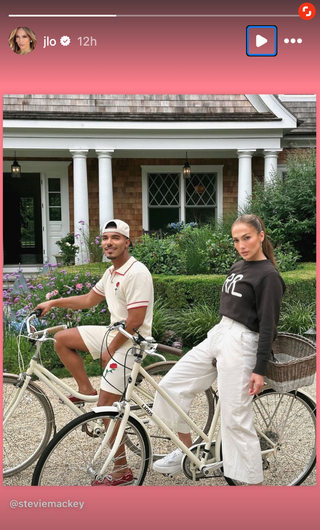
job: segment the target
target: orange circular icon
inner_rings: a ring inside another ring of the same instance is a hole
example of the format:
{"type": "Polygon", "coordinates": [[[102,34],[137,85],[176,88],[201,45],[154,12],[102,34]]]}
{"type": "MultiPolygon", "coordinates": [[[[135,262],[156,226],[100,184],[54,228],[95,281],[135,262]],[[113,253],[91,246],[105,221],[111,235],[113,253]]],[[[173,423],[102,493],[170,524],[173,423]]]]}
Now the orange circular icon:
{"type": "Polygon", "coordinates": [[[314,17],[316,13],[316,9],[314,5],[310,3],[303,3],[305,4],[301,4],[298,11],[300,17],[305,20],[310,20],[314,17]]]}

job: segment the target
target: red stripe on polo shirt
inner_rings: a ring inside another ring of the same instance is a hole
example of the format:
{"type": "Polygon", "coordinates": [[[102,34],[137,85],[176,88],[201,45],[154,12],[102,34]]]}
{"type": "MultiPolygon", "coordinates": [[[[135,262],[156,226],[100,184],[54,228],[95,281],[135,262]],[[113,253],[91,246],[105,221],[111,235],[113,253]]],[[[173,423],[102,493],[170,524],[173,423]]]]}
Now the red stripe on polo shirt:
{"type": "Polygon", "coordinates": [[[101,291],[100,291],[95,285],[92,289],[99,295],[104,297],[106,295],[101,291]],[[100,294],[101,293],[103,294],[100,294]]]}
{"type": "Polygon", "coordinates": [[[130,308],[128,307],[134,305],[138,304],[141,304],[141,307],[149,304],[149,301],[138,301],[133,303],[127,304],[127,308],[130,308]]]}

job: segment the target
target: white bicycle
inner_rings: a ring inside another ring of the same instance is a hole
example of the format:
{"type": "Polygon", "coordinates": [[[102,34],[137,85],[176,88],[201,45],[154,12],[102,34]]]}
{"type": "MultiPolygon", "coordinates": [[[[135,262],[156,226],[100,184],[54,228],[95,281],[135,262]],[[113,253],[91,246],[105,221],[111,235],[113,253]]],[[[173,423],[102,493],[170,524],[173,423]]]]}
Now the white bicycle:
{"type": "MultiPolygon", "coordinates": [[[[77,392],[62,380],[58,378],[41,364],[41,346],[48,340],[55,340],[48,336],[66,328],[65,324],[37,331],[31,323],[40,314],[35,311],[26,318],[25,323],[26,335],[22,334],[22,326],[18,340],[18,353],[21,373],[19,375],[6,373],[3,374],[3,476],[8,477],[22,471],[36,461],[48,443],[52,435],[56,434],[56,424],[54,411],[49,398],[39,385],[33,381],[35,377],[47,385],[70,410],[77,417],[81,416],[87,411],[85,405],[92,405],[97,402],[99,396],[88,396],[77,392]],[[25,371],[20,350],[20,341],[23,336],[36,349],[25,371]],[[77,405],[68,400],[68,393],[81,400],[77,405]]],[[[213,414],[213,393],[209,389],[198,397],[198,403],[193,406],[199,408],[200,401],[203,409],[203,430],[208,431],[213,414]]],[[[146,367],[146,372],[159,380],[174,365],[176,361],[166,361],[165,357],[154,352],[154,355],[161,358],[162,362],[155,363],[146,367]]],[[[144,395],[147,402],[151,405],[153,401],[153,391],[141,377],[137,382],[137,392],[144,395]]],[[[157,350],[181,356],[182,350],[159,344],[157,350]]],[[[140,409],[140,418],[146,416],[145,412],[140,409]]]]}
{"type": "MultiPolygon", "coordinates": [[[[128,353],[135,356],[135,361],[123,399],[110,407],[99,407],[67,424],[52,440],[41,455],[33,474],[32,485],[68,486],[73,485],[91,485],[95,480],[102,481],[106,475],[111,473],[116,459],[126,457],[127,466],[131,468],[134,478],[133,485],[149,484],[147,472],[153,461],[153,454],[165,454],[178,447],[184,452],[181,468],[187,478],[192,481],[223,476],[223,441],[220,434],[220,408],[217,393],[214,393],[215,410],[209,431],[207,434],[165,393],[141,365],[144,354],[153,354],[158,345],[149,340],[144,339],[141,335],[133,336],[126,332],[123,325],[119,323],[115,328],[132,340],[133,346],[128,353]],[[196,440],[191,448],[186,447],[179,438],[152,410],[152,403],[139,394],[136,384],[140,377],[145,381],[165,399],[180,415],[187,423],[194,434],[196,440]],[[139,418],[132,406],[143,412],[143,417],[139,418]],[[123,447],[123,454],[118,454],[123,447]]],[[[266,387],[253,401],[255,427],[260,440],[264,479],[263,485],[296,486],[302,484],[314,467],[316,456],[316,404],[305,392],[295,391],[282,393],[266,387]]],[[[246,485],[226,477],[226,481],[231,485],[246,485]]]]}

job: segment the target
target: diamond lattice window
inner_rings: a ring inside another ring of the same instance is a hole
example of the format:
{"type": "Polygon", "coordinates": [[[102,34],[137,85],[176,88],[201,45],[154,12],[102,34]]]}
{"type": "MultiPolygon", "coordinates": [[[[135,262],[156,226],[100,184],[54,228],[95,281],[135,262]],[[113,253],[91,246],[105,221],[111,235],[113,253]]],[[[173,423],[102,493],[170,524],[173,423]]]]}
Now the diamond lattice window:
{"type": "Polygon", "coordinates": [[[179,221],[180,215],[180,173],[148,173],[148,199],[149,229],[151,230],[166,229],[168,224],[170,223],[179,221]]]}
{"type": "Polygon", "coordinates": [[[207,206],[216,207],[217,177],[217,173],[193,173],[190,179],[186,180],[186,207],[192,207],[199,206],[197,207],[207,206]]]}
{"type": "Polygon", "coordinates": [[[179,182],[180,174],[154,174],[148,173],[149,191],[149,206],[178,206],[180,202],[180,189],[179,182]]]}

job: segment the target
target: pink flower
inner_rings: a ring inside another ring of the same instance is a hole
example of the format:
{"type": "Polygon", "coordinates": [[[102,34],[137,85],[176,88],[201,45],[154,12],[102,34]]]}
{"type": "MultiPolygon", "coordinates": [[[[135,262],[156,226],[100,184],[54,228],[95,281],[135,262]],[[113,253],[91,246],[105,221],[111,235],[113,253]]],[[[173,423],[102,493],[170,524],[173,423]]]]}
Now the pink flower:
{"type": "Polygon", "coordinates": [[[47,293],[46,296],[46,300],[50,300],[51,298],[52,297],[57,295],[58,294],[58,290],[55,290],[50,293],[47,293]]]}
{"type": "Polygon", "coordinates": [[[81,283],[77,283],[79,284],[76,284],[76,289],[80,289],[78,290],[82,289],[83,285],[81,283]]]}

